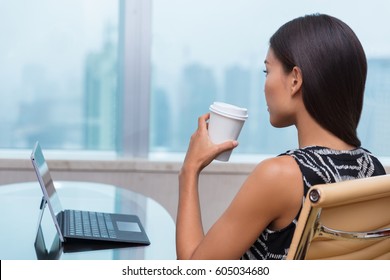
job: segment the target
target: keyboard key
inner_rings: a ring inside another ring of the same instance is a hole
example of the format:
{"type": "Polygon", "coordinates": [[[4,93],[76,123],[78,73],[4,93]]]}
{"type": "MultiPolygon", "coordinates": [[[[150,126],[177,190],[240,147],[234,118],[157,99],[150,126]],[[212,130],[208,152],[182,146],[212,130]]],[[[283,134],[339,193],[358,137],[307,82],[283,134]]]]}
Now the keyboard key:
{"type": "Polygon", "coordinates": [[[110,215],[108,214],[93,212],[73,210],[70,210],[69,224],[69,231],[70,235],[89,237],[93,236],[97,238],[103,237],[104,238],[116,238],[116,234],[114,228],[110,215]]]}

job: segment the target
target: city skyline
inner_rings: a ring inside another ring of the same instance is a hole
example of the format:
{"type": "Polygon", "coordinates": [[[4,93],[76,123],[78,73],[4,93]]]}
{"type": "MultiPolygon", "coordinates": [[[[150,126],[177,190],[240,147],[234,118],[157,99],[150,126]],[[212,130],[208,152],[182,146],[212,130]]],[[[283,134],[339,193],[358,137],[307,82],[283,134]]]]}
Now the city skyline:
{"type": "MultiPolygon", "coordinates": [[[[195,129],[197,116],[207,111],[211,102],[218,100],[248,107],[250,117],[243,128],[237,153],[278,153],[296,145],[295,128],[275,129],[269,124],[263,90],[264,81],[263,62],[268,46],[268,38],[280,25],[292,18],[317,11],[334,15],[344,20],[355,30],[365,49],[369,62],[366,99],[360,126],[358,130],[364,144],[375,147],[373,152],[390,156],[387,146],[390,136],[387,125],[390,87],[390,38],[387,31],[390,2],[375,0],[369,3],[365,1],[316,1],[302,0],[293,7],[280,0],[271,2],[248,0],[232,2],[217,0],[211,2],[175,1],[152,1],[151,99],[150,151],[185,152],[191,132],[195,129]],[[350,5],[354,5],[354,13],[345,12],[350,5]]],[[[97,9],[89,10],[90,0],[73,1],[60,7],[47,0],[39,0],[41,4],[54,9],[52,15],[47,15],[34,4],[19,0],[0,3],[1,33],[0,60],[4,66],[0,70],[0,92],[3,98],[0,107],[0,128],[6,132],[0,140],[0,147],[29,148],[36,138],[47,138],[50,148],[115,150],[115,138],[119,132],[116,113],[120,95],[115,84],[118,71],[117,58],[119,25],[119,2],[100,0],[97,9]],[[110,51],[105,52],[104,48],[107,38],[113,42],[110,51]],[[22,21],[11,16],[18,11],[25,16],[22,21]],[[107,30],[113,30],[113,36],[107,36],[107,30]]]]}
{"type": "MultiPolygon", "coordinates": [[[[151,143],[150,152],[185,152],[189,138],[196,127],[196,118],[207,111],[210,104],[217,100],[231,103],[248,108],[249,118],[243,128],[237,153],[258,153],[273,154],[296,147],[295,128],[278,129],[272,128],[268,120],[268,114],[263,93],[264,75],[259,73],[258,69],[247,68],[236,64],[228,66],[222,75],[217,75],[215,69],[196,63],[183,66],[177,91],[171,91],[152,83],[151,98],[151,126],[150,137],[151,143]],[[171,101],[180,99],[182,106],[176,107],[171,101]]],[[[86,60],[84,89],[80,99],[73,100],[79,107],[73,105],[66,99],[59,103],[57,99],[41,93],[55,89],[55,84],[45,78],[43,69],[32,68],[27,65],[24,83],[28,85],[31,92],[37,98],[20,103],[20,112],[38,112],[38,114],[21,115],[10,129],[16,131],[15,139],[8,139],[22,147],[30,147],[36,139],[45,138],[49,148],[61,143],[77,149],[115,150],[115,140],[118,132],[115,109],[120,99],[116,85],[116,46],[106,41],[99,52],[89,54],[86,60]],[[33,127],[32,123],[45,125],[42,127],[33,127]],[[72,118],[62,118],[66,114],[72,114],[72,118]],[[92,138],[88,139],[88,133],[92,133],[92,138]],[[69,113],[69,108],[73,108],[73,113],[69,113]],[[50,118],[51,122],[44,122],[50,118]],[[63,115],[57,113],[62,111],[63,115]]],[[[387,121],[390,117],[387,107],[390,101],[390,58],[378,59],[368,59],[368,77],[366,87],[365,104],[358,132],[364,146],[374,147],[373,151],[385,155],[390,155],[386,145],[390,139],[390,134],[384,134],[379,137],[371,137],[376,133],[387,129],[387,121]]],[[[157,78],[158,72],[152,77],[157,78]]]]}

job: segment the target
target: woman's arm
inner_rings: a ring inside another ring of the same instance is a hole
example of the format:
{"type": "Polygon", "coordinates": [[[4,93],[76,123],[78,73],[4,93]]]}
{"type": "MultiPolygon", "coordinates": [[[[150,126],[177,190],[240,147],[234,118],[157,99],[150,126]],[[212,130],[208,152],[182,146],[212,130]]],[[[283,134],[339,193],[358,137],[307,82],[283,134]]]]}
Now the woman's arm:
{"type": "Polygon", "coordinates": [[[212,227],[206,235],[204,234],[201,219],[201,212],[199,203],[198,180],[201,170],[206,166],[222,151],[235,147],[237,143],[231,141],[220,145],[215,145],[210,142],[207,132],[207,123],[208,115],[200,117],[198,129],[191,138],[190,145],[179,176],[179,204],[177,220],[176,239],[177,259],[237,259],[248,249],[267,226],[274,226],[278,227],[288,225],[299,211],[302,191],[302,181],[299,169],[293,159],[289,157],[280,157],[264,161],[257,166],[247,179],[228,208],[212,227]]]}
{"type": "Polygon", "coordinates": [[[203,227],[201,217],[198,189],[198,175],[193,172],[189,171],[185,175],[186,171],[182,170],[179,176],[179,201],[176,225],[176,241],[177,259],[190,259],[198,246],[204,237],[203,227]]]}
{"type": "Polygon", "coordinates": [[[186,259],[190,258],[197,247],[204,237],[198,191],[198,183],[199,175],[203,168],[207,166],[217,155],[227,150],[232,149],[239,144],[235,141],[228,141],[219,145],[213,144],[208,137],[207,122],[209,118],[210,114],[205,114],[198,119],[198,128],[192,136],[190,142],[188,150],[181,170],[179,176],[179,201],[176,225],[176,237],[177,257],[180,259],[186,259]]]}

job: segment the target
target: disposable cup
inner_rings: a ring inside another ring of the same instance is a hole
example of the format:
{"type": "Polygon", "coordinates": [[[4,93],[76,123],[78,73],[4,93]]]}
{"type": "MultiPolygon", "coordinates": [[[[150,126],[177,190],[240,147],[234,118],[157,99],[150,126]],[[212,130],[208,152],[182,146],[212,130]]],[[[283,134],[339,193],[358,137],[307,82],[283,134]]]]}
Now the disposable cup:
{"type": "MultiPolygon", "coordinates": [[[[237,140],[243,126],[245,122],[248,117],[247,109],[243,108],[233,105],[221,102],[215,102],[209,107],[210,113],[210,117],[208,126],[208,130],[209,136],[212,142],[216,144],[222,143],[228,140],[237,140]]],[[[215,160],[224,161],[229,161],[232,151],[232,150],[221,153],[215,160]]]]}

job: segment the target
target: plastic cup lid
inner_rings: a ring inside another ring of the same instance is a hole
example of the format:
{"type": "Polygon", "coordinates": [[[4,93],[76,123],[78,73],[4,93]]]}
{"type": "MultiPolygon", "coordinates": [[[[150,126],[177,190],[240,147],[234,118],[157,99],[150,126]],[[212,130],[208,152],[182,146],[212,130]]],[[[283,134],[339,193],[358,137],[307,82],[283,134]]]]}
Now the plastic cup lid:
{"type": "Polygon", "coordinates": [[[210,106],[209,110],[213,112],[218,114],[232,118],[243,120],[246,120],[248,117],[247,109],[233,105],[221,102],[215,102],[210,106]]]}

